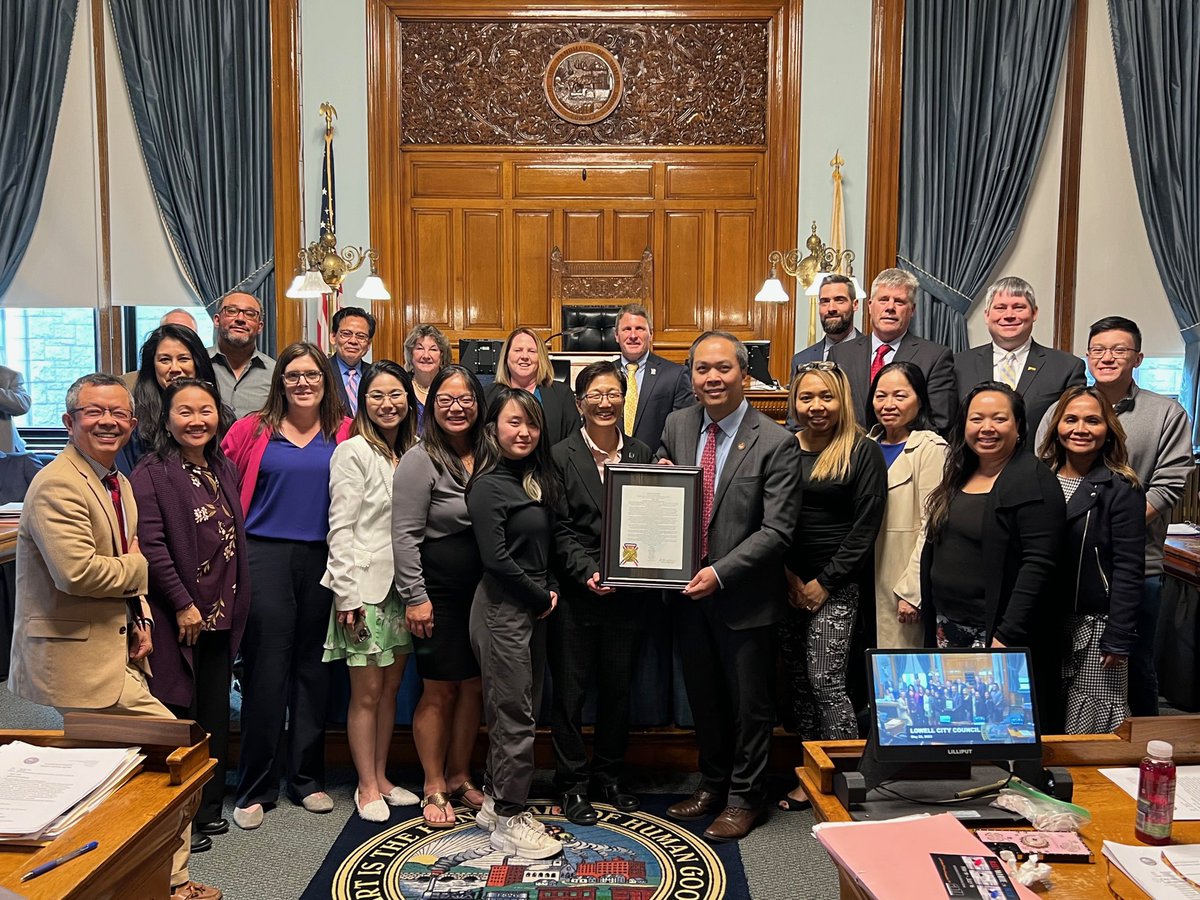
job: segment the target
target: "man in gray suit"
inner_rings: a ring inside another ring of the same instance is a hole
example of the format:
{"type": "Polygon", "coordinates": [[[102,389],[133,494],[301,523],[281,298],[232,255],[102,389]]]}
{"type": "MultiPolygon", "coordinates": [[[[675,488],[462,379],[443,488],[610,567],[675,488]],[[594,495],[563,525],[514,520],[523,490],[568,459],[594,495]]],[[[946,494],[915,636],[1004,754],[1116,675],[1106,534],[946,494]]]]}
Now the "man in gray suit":
{"type": "Polygon", "coordinates": [[[947,432],[958,405],[952,354],[948,348],[920,337],[908,330],[915,308],[917,279],[910,273],[896,267],[881,271],[872,284],[868,308],[873,333],[839,344],[828,356],[846,373],[852,389],[857,421],[865,427],[871,403],[870,386],[874,374],[886,364],[895,361],[908,361],[920,368],[926,377],[932,423],[938,432],[947,432]]]}
{"type": "Polygon", "coordinates": [[[31,396],[24,386],[22,374],[15,370],[0,365],[0,451],[5,453],[20,452],[24,450],[24,444],[11,419],[29,412],[31,405],[31,396]]]}
{"type": "Polygon", "coordinates": [[[653,334],[648,310],[639,303],[628,303],[618,310],[616,336],[621,352],[620,363],[626,372],[627,382],[623,431],[654,449],[660,445],[665,421],[671,412],[696,403],[687,368],[652,353],[653,334]]]}
{"type": "MultiPolygon", "coordinates": [[[[841,343],[855,339],[861,335],[854,326],[854,317],[859,305],[854,284],[850,277],[836,273],[825,277],[819,289],[818,312],[825,338],[796,353],[792,358],[788,382],[789,387],[801,366],[810,362],[828,360],[832,349],[841,343]]],[[[787,414],[787,427],[794,432],[799,428],[794,409],[789,407],[787,414]]]]}
{"type": "Polygon", "coordinates": [[[685,684],[694,719],[700,760],[700,785],[690,797],[668,808],[667,814],[680,821],[695,821],[725,806],[703,835],[711,841],[734,841],[745,837],[765,812],[765,774],[774,719],[772,696],[775,667],[773,632],[786,613],[782,555],[793,538],[800,505],[800,452],[794,437],[745,401],[742,382],[748,367],[748,352],[736,336],[711,330],[695,340],[688,355],[692,384],[700,403],[668,416],[657,457],[662,461],[704,469],[701,503],[709,512],[702,524],[702,568],[671,602],[685,684]]]}
{"type": "MultiPolygon", "coordinates": [[[[1025,399],[1029,435],[1036,435],[1042,418],[1069,386],[1085,384],[1084,363],[1081,359],[1063,351],[1042,346],[1032,339],[1033,326],[1039,314],[1033,287],[1020,277],[1003,277],[988,287],[985,299],[984,318],[993,341],[955,355],[954,367],[960,401],[981,381],[994,380],[1009,384],[1025,399]]],[[[1035,452],[1035,442],[1026,441],[1028,451],[1035,452]]]]}

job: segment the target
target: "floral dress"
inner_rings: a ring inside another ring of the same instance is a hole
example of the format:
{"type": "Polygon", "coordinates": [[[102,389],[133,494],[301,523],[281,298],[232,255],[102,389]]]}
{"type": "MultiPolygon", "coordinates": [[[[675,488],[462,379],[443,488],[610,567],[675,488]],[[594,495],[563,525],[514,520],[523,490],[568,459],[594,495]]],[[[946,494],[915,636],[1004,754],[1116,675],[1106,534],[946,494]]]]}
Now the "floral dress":
{"type": "Polygon", "coordinates": [[[231,613],[237,593],[237,537],[233,514],[221,492],[217,476],[208,468],[183,460],[183,466],[192,486],[191,502],[197,534],[196,606],[202,618],[201,631],[228,630],[232,625],[231,613]]]}

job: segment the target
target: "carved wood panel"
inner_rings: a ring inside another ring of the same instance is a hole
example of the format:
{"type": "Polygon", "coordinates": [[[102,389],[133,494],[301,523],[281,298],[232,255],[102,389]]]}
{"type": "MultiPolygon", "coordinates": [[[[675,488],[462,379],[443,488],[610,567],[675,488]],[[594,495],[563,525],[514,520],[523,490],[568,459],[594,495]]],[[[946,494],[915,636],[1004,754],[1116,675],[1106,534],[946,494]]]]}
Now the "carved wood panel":
{"type": "Polygon", "coordinates": [[[591,145],[760,146],[766,143],[769,78],[769,35],[767,22],[710,21],[546,22],[415,20],[402,22],[401,143],[409,145],[591,145]],[[581,40],[596,43],[617,59],[624,79],[624,95],[612,114],[593,125],[574,125],[553,112],[542,87],[546,67],[559,49],[581,40]]]}

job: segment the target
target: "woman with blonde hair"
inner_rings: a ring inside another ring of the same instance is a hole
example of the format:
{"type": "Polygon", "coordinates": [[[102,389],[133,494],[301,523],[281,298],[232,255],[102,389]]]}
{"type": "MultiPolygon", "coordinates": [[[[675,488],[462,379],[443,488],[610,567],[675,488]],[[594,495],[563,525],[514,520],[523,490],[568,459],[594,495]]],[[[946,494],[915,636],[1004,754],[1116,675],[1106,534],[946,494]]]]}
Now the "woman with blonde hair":
{"type": "Polygon", "coordinates": [[[1039,454],[1056,474],[1066,500],[1067,523],[1061,557],[1064,562],[1055,568],[1050,593],[1060,604],[1066,650],[1062,668],[1065,709],[1065,734],[1110,733],[1129,716],[1128,687],[1128,660],[1136,639],[1136,618],[1144,587],[1145,495],[1128,461],[1124,429],[1109,402],[1095,387],[1075,386],[1066,390],[1056,405],[1039,454]]]}
{"type": "MultiPolygon", "coordinates": [[[[796,534],[785,558],[789,602],[792,608],[780,629],[781,650],[788,678],[790,702],[785,709],[785,725],[806,739],[853,739],[859,735],[854,710],[845,688],[851,640],[858,612],[861,579],[868,567],[882,518],[887,488],[886,466],[878,444],[868,438],[856,422],[849,381],[842,370],[832,362],[818,361],[801,366],[791,386],[790,403],[801,429],[795,436],[801,448],[802,502],[796,534]]],[[[799,787],[779,805],[786,810],[804,804],[799,787]]]]}
{"type": "Polygon", "coordinates": [[[580,428],[581,422],[574,395],[569,386],[554,379],[553,367],[544,344],[530,328],[520,327],[510,333],[503,344],[500,355],[501,360],[495,381],[487,386],[486,395],[489,405],[502,387],[518,388],[533,394],[542,408],[545,426],[542,440],[548,448],[565,439],[580,428]]]}

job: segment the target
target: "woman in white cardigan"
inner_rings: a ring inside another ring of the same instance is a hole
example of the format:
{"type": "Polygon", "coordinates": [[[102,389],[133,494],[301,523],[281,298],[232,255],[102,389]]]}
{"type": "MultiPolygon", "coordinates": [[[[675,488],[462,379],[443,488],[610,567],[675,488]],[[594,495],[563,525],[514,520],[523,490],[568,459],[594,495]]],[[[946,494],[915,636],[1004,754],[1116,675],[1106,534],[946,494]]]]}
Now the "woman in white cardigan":
{"type": "Polygon", "coordinates": [[[875,583],[876,647],[887,649],[923,647],[924,629],[920,622],[920,560],[924,539],[927,497],[942,479],[948,443],[932,429],[928,417],[929,401],[924,373],[912,363],[902,361],[884,365],[871,384],[871,437],[879,442],[888,466],[888,490],[884,520],[875,545],[876,560],[875,583]]]}
{"type": "Polygon", "coordinates": [[[394,470],[401,454],[416,441],[415,396],[409,375],[396,363],[385,360],[371,364],[364,373],[358,390],[358,411],[347,440],[337,446],[330,464],[329,556],[322,584],[333,591],[334,603],[325,644],[324,661],[346,660],[351,688],[347,727],[351,755],[359,777],[354,797],[358,814],[367,821],[387,822],[390,806],[416,805],[420,798],[388,781],[385,769],[394,724],[396,699],[413,641],[405,627],[405,610],[393,586],[391,515],[394,470]]]}

